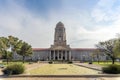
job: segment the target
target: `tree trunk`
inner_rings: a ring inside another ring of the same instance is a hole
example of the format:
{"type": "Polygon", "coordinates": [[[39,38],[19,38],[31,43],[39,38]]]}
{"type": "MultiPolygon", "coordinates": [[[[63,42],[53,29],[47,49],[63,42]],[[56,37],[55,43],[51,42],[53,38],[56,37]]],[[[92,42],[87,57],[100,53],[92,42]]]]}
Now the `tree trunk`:
{"type": "Polygon", "coordinates": [[[112,64],[114,64],[115,63],[115,59],[113,57],[112,59],[112,64]]]}
{"type": "Polygon", "coordinates": [[[23,56],[23,64],[24,62],[25,56],[23,56]]]}
{"type": "Polygon", "coordinates": [[[99,63],[99,58],[98,60],[98,65],[99,63]]]}
{"type": "Polygon", "coordinates": [[[99,65],[99,56],[97,54],[97,61],[99,65]]]}
{"type": "Polygon", "coordinates": [[[98,65],[99,63],[99,57],[97,57],[98,59],[98,65]]]}

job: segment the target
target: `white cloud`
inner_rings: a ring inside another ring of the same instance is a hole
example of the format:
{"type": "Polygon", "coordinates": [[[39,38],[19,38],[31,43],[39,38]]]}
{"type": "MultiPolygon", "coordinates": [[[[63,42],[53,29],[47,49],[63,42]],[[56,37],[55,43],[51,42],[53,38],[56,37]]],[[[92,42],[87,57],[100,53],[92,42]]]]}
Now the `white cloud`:
{"type": "Polygon", "coordinates": [[[92,12],[92,16],[95,20],[97,22],[104,21],[108,21],[116,19],[114,18],[117,17],[118,13],[119,11],[120,13],[120,10],[118,10],[118,6],[119,8],[118,4],[117,6],[114,4],[118,2],[118,0],[100,0],[95,6],[92,12]]]}
{"type": "MultiPolygon", "coordinates": [[[[34,47],[50,47],[51,44],[53,44],[54,32],[55,25],[56,25],[58,21],[62,21],[64,24],[66,29],[68,45],[69,43],[71,46],[72,47],[93,47],[95,46],[93,45],[102,40],[106,40],[114,37],[116,33],[119,33],[120,31],[119,25],[120,25],[119,7],[115,8],[118,12],[116,13],[111,10],[112,9],[108,7],[109,12],[105,12],[105,8],[104,10],[103,8],[108,2],[103,3],[105,2],[103,1],[109,1],[107,0],[99,0],[103,2],[98,2],[92,12],[92,16],[86,11],[87,12],[82,12],[74,7],[72,10],[68,11],[62,9],[57,11],[51,10],[52,11],[48,13],[49,15],[49,17],[47,19],[36,15],[32,13],[27,9],[23,6],[22,6],[15,2],[8,2],[7,7],[6,7],[1,10],[0,17],[0,23],[1,31],[3,32],[0,32],[1,36],[13,35],[18,37],[23,40],[27,41],[29,43],[34,47]],[[110,24],[112,25],[97,24],[99,22],[104,21],[111,21],[112,20],[114,21],[110,24]],[[111,17],[110,17],[107,15],[111,15],[111,17]],[[96,20],[97,22],[95,22],[96,20]],[[102,9],[101,7],[102,6],[102,9]]],[[[114,2],[112,2],[108,4],[112,5],[110,7],[112,6],[114,2]]],[[[64,8],[64,5],[63,6],[64,8]]]]}

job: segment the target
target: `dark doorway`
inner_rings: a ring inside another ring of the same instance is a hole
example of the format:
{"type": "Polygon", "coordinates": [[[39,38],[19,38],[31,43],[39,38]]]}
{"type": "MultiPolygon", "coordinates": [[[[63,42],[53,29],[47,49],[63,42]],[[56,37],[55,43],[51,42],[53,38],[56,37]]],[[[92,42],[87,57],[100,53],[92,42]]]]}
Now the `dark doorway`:
{"type": "Polygon", "coordinates": [[[65,60],[65,57],[63,55],[63,60],[65,60]]]}
{"type": "Polygon", "coordinates": [[[56,55],[55,60],[58,60],[58,57],[56,55]]]}

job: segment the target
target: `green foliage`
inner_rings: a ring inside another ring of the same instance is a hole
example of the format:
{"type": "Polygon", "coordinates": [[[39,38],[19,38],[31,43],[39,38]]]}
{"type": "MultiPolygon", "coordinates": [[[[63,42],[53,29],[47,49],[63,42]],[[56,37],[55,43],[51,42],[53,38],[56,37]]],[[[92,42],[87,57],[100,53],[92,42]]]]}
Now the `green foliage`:
{"type": "Polygon", "coordinates": [[[17,49],[17,53],[23,57],[23,64],[24,62],[25,56],[30,56],[32,53],[33,52],[31,47],[28,43],[24,42],[20,43],[22,44],[18,50],[17,49]]]}
{"type": "Polygon", "coordinates": [[[15,47],[19,40],[18,39],[18,38],[11,36],[7,36],[9,37],[0,37],[0,52],[2,56],[2,58],[7,59],[7,63],[8,63],[8,60],[11,59],[12,59],[12,55],[15,51],[16,47],[15,47]]]}
{"type": "Polygon", "coordinates": [[[11,64],[6,67],[3,71],[3,73],[8,75],[21,74],[25,71],[25,69],[24,65],[16,63],[17,64],[11,64]]]}
{"type": "Polygon", "coordinates": [[[117,65],[113,64],[115,65],[110,65],[106,67],[103,67],[102,69],[103,73],[114,74],[119,74],[120,72],[120,65],[117,65]]]}
{"type": "Polygon", "coordinates": [[[99,42],[96,46],[100,52],[104,53],[106,55],[111,58],[112,62],[113,65],[115,61],[115,60],[117,57],[117,56],[114,50],[116,43],[116,39],[112,39],[107,41],[101,42],[99,42]]]}
{"type": "Polygon", "coordinates": [[[10,47],[9,40],[5,37],[0,37],[0,52],[3,58],[3,55],[6,60],[7,58],[7,62],[8,64],[8,60],[10,56],[9,52],[7,51],[10,47]]]}
{"type": "Polygon", "coordinates": [[[4,59],[7,59],[7,64],[10,58],[11,60],[12,58],[12,53],[13,55],[16,51],[17,53],[17,54],[21,55],[21,57],[22,55],[24,60],[25,56],[30,56],[32,54],[32,50],[31,46],[27,43],[22,41],[23,40],[19,40],[17,37],[9,36],[7,37],[0,37],[0,53],[4,59]]]}
{"type": "Polygon", "coordinates": [[[114,50],[116,56],[120,58],[120,39],[119,37],[116,41],[115,47],[114,50]]]}

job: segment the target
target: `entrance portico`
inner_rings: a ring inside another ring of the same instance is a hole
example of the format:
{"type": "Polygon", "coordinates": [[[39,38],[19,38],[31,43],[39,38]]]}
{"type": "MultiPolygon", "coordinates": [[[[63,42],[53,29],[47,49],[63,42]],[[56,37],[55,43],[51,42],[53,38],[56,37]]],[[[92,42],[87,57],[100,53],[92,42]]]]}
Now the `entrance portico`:
{"type": "Polygon", "coordinates": [[[50,55],[49,56],[50,60],[71,60],[71,51],[67,50],[50,50],[50,55]]]}

